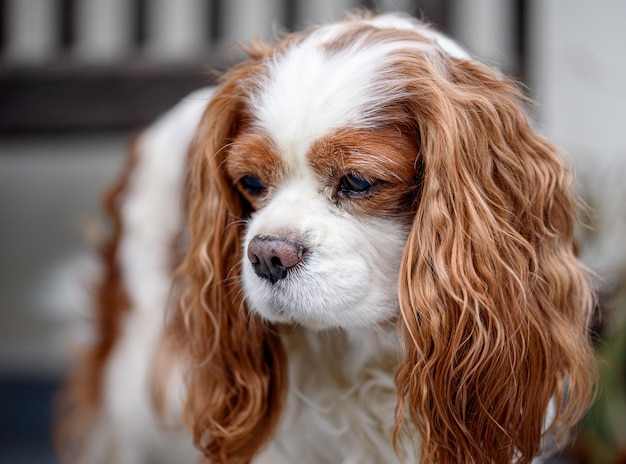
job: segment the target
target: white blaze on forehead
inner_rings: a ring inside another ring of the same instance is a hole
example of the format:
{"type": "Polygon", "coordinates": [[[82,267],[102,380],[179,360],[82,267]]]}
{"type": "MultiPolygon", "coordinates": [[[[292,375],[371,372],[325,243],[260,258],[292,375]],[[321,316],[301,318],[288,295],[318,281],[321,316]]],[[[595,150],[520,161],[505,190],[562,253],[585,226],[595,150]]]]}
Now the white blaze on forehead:
{"type": "Polygon", "coordinates": [[[451,56],[467,58],[467,54],[452,41],[411,18],[394,15],[386,15],[369,20],[341,23],[321,28],[314,32],[303,41],[294,45],[284,53],[279,54],[269,65],[267,81],[262,83],[260,92],[251,97],[251,104],[258,123],[273,139],[289,165],[301,160],[315,140],[339,128],[350,126],[365,127],[379,122],[381,105],[402,96],[402,85],[388,85],[393,79],[389,72],[390,57],[396,52],[411,50],[432,55],[434,59],[439,59],[434,52],[438,48],[451,56]],[[385,29],[414,30],[428,40],[390,40],[371,43],[357,41],[351,46],[339,51],[331,52],[326,48],[357,24],[370,25],[385,29]]]}
{"type": "Polygon", "coordinates": [[[383,101],[388,101],[390,95],[385,95],[384,85],[385,57],[396,49],[425,49],[429,45],[411,41],[374,44],[357,44],[342,51],[330,52],[323,47],[341,30],[336,25],[331,29],[321,29],[274,59],[269,68],[269,77],[258,94],[252,97],[251,105],[258,124],[270,135],[289,163],[294,156],[301,158],[315,140],[339,128],[350,126],[362,127],[372,123],[371,118],[383,101]]]}
{"type": "Polygon", "coordinates": [[[269,81],[253,103],[259,124],[270,134],[282,152],[286,155],[305,152],[314,140],[338,128],[353,125],[363,119],[362,114],[365,106],[368,102],[368,89],[380,63],[369,54],[360,54],[349,56],[343,53],[330,55],[320,47],[318,43],[309,40],[295,46],[283,56],[279,56],[271,66],[269,81]]]}

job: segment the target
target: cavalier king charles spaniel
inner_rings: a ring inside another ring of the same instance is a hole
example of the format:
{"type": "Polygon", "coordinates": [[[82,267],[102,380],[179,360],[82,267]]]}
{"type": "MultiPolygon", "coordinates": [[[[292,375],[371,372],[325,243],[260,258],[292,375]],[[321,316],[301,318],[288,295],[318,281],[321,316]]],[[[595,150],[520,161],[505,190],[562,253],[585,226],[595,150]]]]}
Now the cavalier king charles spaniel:
{"type": "Polygon", "coordinates": [[[571,174],[552,144],[536,133],[524,109],[525,97],[511,80],[470,56],[452,40],[410,17],[362,15],[290,35],[273,46],[255,41],[247,50],[250,58],[225,73],[219,86],[191,95],[136,138],[126,174],[107,198],[114,221],[113,238],[103,252],[105,266],[97,295],[97,335],[65,397],[60,437],[63,455],[68,461],[94,463],[187,462],[252,463],[529,463],[562,444],[592,400],[596,366],[587,328],[595,300],[587,271],[576,257],[575,229],[577,213],[571,174]]]}

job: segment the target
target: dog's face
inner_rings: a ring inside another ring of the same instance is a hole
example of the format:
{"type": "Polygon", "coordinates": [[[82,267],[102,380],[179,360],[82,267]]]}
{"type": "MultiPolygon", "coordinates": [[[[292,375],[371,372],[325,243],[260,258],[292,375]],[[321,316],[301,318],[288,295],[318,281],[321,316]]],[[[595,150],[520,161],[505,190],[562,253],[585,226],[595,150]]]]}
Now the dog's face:
{"type": "MultiPolygon", "coordinates": [[[[417,207],[419,178],[419,157],[416,134],[399,102],[400,89],[383,85],[392,62],[386,55],[403,44],[363,43],[345,36],[345,44],[336,43],[345,31],[322,29],[277,55],[261,72],[264,76],[247,98],[248,120],[229,148],[225,164],[228,174],[254,211],[247,222],[243,246],[242,279],[246,300],[250,309],[272,322],[296,323],[314,327],[350,327],[371,325],[396,317],[398,313],[398,274],[407,236],[417,207]]],[[[435,49],[437,43],[418,42],[410,46],[435,49]]],[[[416,24],[397,17],[398,25],[406,27],[416,24]]]]}
{"type": "Polygon", "coordinates": [[[270,321],[296,323],[317,327],[352,327],[377,323],[398,315],[397,287],[400,264],[409,228],[409,219],[415,200],[414,178],[417,153],[409,138],[391,130],[355,130],[341,128],[323,135],[303,133],[304,139],[296,133],[293,141],[281,143],[277,133],[260,138],[256,134],[237,138],[227,161],[230,173],[254,210],[247,223],[243,247],[242,277],[246,300],[251,309],[270,321]]]}

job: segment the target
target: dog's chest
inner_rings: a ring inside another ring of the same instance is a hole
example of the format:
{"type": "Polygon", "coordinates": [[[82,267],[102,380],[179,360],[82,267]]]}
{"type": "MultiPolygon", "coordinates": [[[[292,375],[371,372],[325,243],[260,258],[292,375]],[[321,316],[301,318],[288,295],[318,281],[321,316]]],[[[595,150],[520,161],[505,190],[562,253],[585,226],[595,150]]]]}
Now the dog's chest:
{"type": "MultiPolygon", "coordinates": [[[[339,333],[330,334],[309,332],[301,329],[284,336],[289,362],[289,389],[280,425],[276,435],[265,454],[268,462],[329,463],[376,463],[397,461],[392,442],[396,405],[397,401],[394,374],[398,359],[395,332],[339,333]]],[[[260,463],[267,462],[261,458],[260,463]]]]}

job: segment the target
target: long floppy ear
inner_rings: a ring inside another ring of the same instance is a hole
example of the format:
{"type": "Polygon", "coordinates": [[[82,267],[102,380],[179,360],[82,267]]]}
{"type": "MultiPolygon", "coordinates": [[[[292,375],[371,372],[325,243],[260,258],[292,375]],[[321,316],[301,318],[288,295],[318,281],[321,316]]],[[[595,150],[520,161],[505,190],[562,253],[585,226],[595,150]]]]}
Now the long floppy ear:
{"type": "Polygon", "coordinates": [[[286,382],[284,352],[278,335],[248,311],[243,300],[239,279],[245,206],[223,168],[230,144],[245,120],[245,96],[247,87],[254,84],[252,77],[258,71],[256,62],[250,61],[233,68],[217,90],[202,119],[196,139],[189,156],[187,187],[187,254],[176,274],[175,291],[179,296],[179,305],[173,319],[173,324],[188,351],[190,368],[185,415],[193,430],[194,440],[210,462],[247,463],[272,435],[280,415],[282,395],[286,382]]]}
{"type": "Polygon", "coordinates": [[[442,61],[403,64],[416,77],[405,84],[411,96],[410,110],[419,134],[423,179],[420,201],[406,248],[400,278],[400,330],[404,358],[396,376],[399,397],[398,430],[406,413],[423,436],[421,463],[529,463],[541,452],[542,438],[561,439],[583,414],[594,393],[595,359],[589,341],[588,325],[594,297],[584,268],[576,259],[573,232],[577,208],[571,192],[571,176],[551,145],[531,128],[521,103],[524,99],[514,84],[481,64],[438,57],[442,61]],[[553,400],[554,417],[547,413],[553,400]]]}

